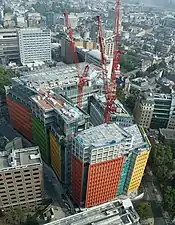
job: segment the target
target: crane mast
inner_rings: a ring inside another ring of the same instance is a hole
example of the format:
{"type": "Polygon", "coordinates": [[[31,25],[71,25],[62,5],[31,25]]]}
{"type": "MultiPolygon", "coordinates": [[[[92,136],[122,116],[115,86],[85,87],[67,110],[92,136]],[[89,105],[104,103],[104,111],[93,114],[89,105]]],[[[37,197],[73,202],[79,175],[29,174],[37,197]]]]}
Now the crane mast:
{"type": "Polygon", "coordinates": [[[108,88],[108,92],[106,96],[105,115],[105,123],[110,123],[110,114],[116,111],[116,107],[114,104],[115,101],[117,96],[116,95],[116,90],[117,86],[116,82],[116,78],[120,76],[120,54],[122,53],[119,49],[119,32],[120,14],[120,0],[116,0],[116,11],[115,28],[114,32],[115,34],[115,39],[113,55],[113,61],[111,75],[110,83],[108,88]]]}
{"type": "Polygon", "coordinates": [[[81,76],[79,65],[79,61],[77,56],[75,43],[73,39],[73,30],[72,30],[68,15],[68,13],[64,13],[65,21],[68,32],[69,38],[71,43],[72,53],[76,68],[78,75],[78,80],[79,78],[78,85],[78,90],[77,103],[78,107],[82,108],[82,100],[83,92],[83,88],[86,84],[87,83],[87,79],[89,68],[89,67],[90,66],[86,65],[83,73],[81,76]]]}
{"type": "Polygon", "coordinates": [[[104,52],[104,41],[102,29],[101,19],[100,16],[97,16],[98,28],[98,39],[100,48],[101,58],[102,74],[102,76],[104,84],[104,92],[105,96],[106,96],[108,92],[108,88],[107,73],[106,60],[104,52]]]}

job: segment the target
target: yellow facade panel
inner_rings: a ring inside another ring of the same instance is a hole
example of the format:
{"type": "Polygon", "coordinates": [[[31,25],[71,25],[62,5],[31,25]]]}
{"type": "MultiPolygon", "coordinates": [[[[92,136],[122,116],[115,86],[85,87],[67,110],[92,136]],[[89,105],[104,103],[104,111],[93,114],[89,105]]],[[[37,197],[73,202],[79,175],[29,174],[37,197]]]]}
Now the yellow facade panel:
{"type": "Polygon", "coordinates": [[[58,178],[61,180],[61,148],[58,142],[57,141],[55,136],[51,133],[50,134],[50,149],[51,161],[51,165],[55,172],[58,178]]]}
{"type": "Polygon", "coordinates": [[[148,150],[145,151],[139,154],[136,158],[135,163],[132,174],[129,185],[128,189],[128,193],[135,191],[139,188],[143,175],[148,159],[150,151],[148,150]]]}

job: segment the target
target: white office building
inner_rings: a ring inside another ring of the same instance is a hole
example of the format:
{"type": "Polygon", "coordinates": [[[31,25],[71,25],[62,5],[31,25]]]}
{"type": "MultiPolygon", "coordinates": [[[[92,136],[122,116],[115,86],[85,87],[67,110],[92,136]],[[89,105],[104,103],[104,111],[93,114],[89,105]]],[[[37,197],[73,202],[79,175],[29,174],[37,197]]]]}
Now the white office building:
{"type": "Polygon", "coordinates": [[[19,41],[20,55],[21,63],[24,65],[30,64],[30,63],[46,61],[51,61],[51,32],[49,29],[31,28],[27,28],[25,29],[21,29],[18,31],[19,41]]]}

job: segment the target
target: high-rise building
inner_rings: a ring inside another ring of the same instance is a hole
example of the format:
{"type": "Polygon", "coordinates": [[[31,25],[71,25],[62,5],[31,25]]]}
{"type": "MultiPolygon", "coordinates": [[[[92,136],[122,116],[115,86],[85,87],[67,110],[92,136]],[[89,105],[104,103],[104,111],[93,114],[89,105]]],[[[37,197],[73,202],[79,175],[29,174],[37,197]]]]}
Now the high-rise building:
{"type": "Polygon", "coordinates": [[[0,52],[0,59],[3,59],[8,62],[10,61],[14,62],[18,62],[20,61],[19,52],[19,48],[18,39],[17,30],[15,29],[0,29],[0,47],[1,45],[0,52]]]}
{"type": "Polygon", "coordinates": [[[141,181],[148,157],[150,148],[150,145],[144,132],[135,125],[122,129],[115,123],[113,123],[108,125],[104,124],[91,128],[81,132],[73,139],[72,152],[72,196],[74,201],[79,205],[87,208],[93,206],[115,199],[119,195],[132,192],[138,189],[141,181]]]}
{"type": "Polygon", "coordinates": [[[13,209],[18,208],[26,208],[30,209],[33,207],[35,208],[37,205],[42,203],[43,181],[43,176],[42,161],[40,156],[39,147],[22,148],[18,149],[17,142],[19,141],[15,140],[11,145],[11,141],[5,145],[3,151],[0,152],[0,208],[6,212],[13,208],[13,209]]]}
{"type": "MultiPolygon", "coordinates": [[[[103,42],[104,44],[104,54],[109,58],[113,58],[114,45],[115,41],[114,38],[115,40],[115,35],[110,35],[112,36],[105,37],[103,42]]],[[[99,43],[98,45],[98,49],[100,49],[99,43]]]]}
{"type": "Polygon", "coordinates": [[[173,127],[175,110],[175,100],[174,94],[170,94],[150,93],[145,93],[141,98],[136,101],[136,104],[134,112],[134,116],[137,123],[142,126],[146,128],[151,128],[155,129],[162,128],[169,128],[171,129],[173,127]]]}
{"type": "MultiPolygon", "coordinates": [[[[76,98],[77,90],[76,76],[77,76],[76,70],[69,66],[61,64],[60,67],[56,67],[28,73],[28,75],[12,79],[12,86],[7,89],[7,93],[6,95],[9,113],[13,127],[25,136],[30,141],[39,146],[41,153],[42,159],[46,162],[51,164],[55,172],[60,180],[65,183],[70,182],[71,170],[71,149],[72,137],[81,130],[88,128],[89,124],[89,115],[74,105],[77,105],[67,98],[72,96],[72,99],[76,98]],[[61,95],[61,88],[63,88],[63,95],[61,95]],[[64,93],[67,97],[63,97],[64,93]]],[[[87,92],[86,102],[90,92],[87,92]]]]}
{"type": "MultiPolygon", "coordinates": [[[[88,112],[90,116],[90,120],[94,126],[96,126],[104,123],[105,108],[105,104],[106,100],[104,96],[99,94],[97,94],[88,98],[88,112]]],[[[127,111],[124,107],[122,103],[118,100],[115,101],[116,108],[116,112],[113,112],[111,115],[111,121],[116,122],[122,127],[126,127],[132,125],[133,123],[133,119],[132,117],[127,111]]]]}
{"type": "Polygon", "coordinates": [[[31,28],[27,28],[25,29],[21,29],[18,31],[19,41],[20,56],[21,62],[24,65],[38,61],[40,62],[45,61],[51,61],[51,32],[49,29],[31,28]]]}

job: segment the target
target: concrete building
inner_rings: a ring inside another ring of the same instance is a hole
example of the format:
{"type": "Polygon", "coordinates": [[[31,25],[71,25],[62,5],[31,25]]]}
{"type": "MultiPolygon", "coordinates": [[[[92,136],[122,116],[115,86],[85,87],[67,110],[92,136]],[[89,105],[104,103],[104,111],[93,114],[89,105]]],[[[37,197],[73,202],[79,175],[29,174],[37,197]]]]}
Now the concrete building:
{"type": "Polygon", "coordinates": [[[4,58],[5,62],[13,61],[11,62],[19,62],[20,59],[19,54],[19,48],[18,39],[17,30],[15,29],[0,29],[0,57],[2,61],[4,58]]]}
{"type": "Polygon", "coordinates": [[[81,132],[73,139],[72,152],[72,198],[79,206],[87,208],[115,199],[118,196],[124,193],[129,193],[136,191],[140,185],[141,181],[148,158],[150,149],[150,145],[146,136],[146,134],[135,125],[122,129],[115,123],[113,123],[108,125],[104,124],[91,128],[81,132]]]}
{"type": "Polygon", "coordinates": [[[9,13],[5,13],[4,17],[3,22],[5,28],[14,28],[16,24],[15,23],[15,18],[13,14],[9,13]]]}
{"type": "MultiPolygon", "coordinates": [[[[69,39],[65,38],[62,38],[61,43],[61,54],[62,60],[66,63],[71,64],[69,63],[73,63],[74,59],[73,61],[72,47],[69,39]]],[[[89,51],[89,50],[96,49],[97,44],[95,42],[91,41],[87,41],[82,39],[83,40],[79,39],[76,39],[75,42],[75,46],[77,47],[81,47],[89,51]]],[[[84,59],[83,61],[85,61],[84,59]]],[[[81,59],[80,60],[81,62],[81,59]]]]}
{"type": "MultiPolygon", "coordinates": [[[[57,67],[49,68],[38,71],[29,72],[24,76],[12,79],[12,86],[7,89],[7,95],[6,95],[9,113],[12,125],[29,140],[39,146],[43,160],[46,162],[51,164],[57,175],[60,180],[65,183],[70,182],[71,163],[70,159],[71,153],[71,149],[72,137],[79,132],[89,127],[89,115],[75,106],[76,104],[71,99],[76,99],[77,91],[77,73],[74,67],[62,63],[57,67]],[[61,94],[61,90],[66,92],[62,96],[61,94]]],[[[94,92],[93,86],[89,88],[87,86],[87,92],[83,98],[83,102],[87,103],[87,97],[94,92]]],[[[91,68],[89,72],[94,71],[91,68]]]]}
{"type": "Polygon", "coordinates": [[[94,207],[91,208],[84,212],[69,216],[65,218],[55,221],[46,224],[49,225],[70,225],[74,224],[83,225],[93,224],[102,225],[109,225],[113,224],[118,225],[140,225],[139,220],[139,216],[135,210],[130,199],[125,199],[127,200],[116,200],[94,207]]]}
{"type": "Polygon", "coordinates": [[[150,93],[146,93],[141,99],[137,100],[136,105],[134,112],[134,116],[137,123],[146,128],[154,128],[152,129],[167,128],[174,129],[175,127],[175,123],[174,119],[175,119],[174,115],[175,111],[175,105],[174,94],[168,94],[150,93]]]}
{"type": "Polygon", "coordinates": [[[33,63],[36,61],[42,62],[43,61],[51,61],[51,31],[47,29],[33,28],[34,29],[27,28],[25,29],[21,29],[18,31],[19,41],[20,55],[21,63],[24,65],[31,63],[33,63]]]}
{"type": "MultiPolygon", "coordinates": [[[[70,13],[69,15],[70,27],[71,25],[72,29],[75,29],[77,27],[78,23],[78,18],[74,13],[70,13]]],[[[64,24],[66,27],[65,18],[64,20],[64,24]]]]}
{"type": "Polygon", "coordinates": [[[18,208],[26,208],[30,209],[36,207],[37,205],[42,203],[43,180],[42,161],[40,156],[39,147],[22,148],[21,145],[20,138],[15,139],[11,142],[3,142],[1,137],[0,164],[0,209],[6,212],[13,208],[13,209],[18,208]],[[1,143],[5,143],[4,147],[1,143]]]}
{"type": "MultiPolygon", "coordinates": [[[[109,59],[112,58],[113,58],[114,45],[115,41],[114,42],[115,35],[111,35],[113,36],[109,36],[105,38],[104,39],[103,43],[104,41],[104,53],[109,59]]],[[[99,44],[98,46],[98,50],[100,50],[99,44]]]]}
{"type": "Polygon", "coordinates": [[[33,28],[40,27],[41,21],[41,14],[36,12],[27,12],[26,16],[27,22],[27,26],[33,28]]]}
{"type": "MultiPolygon", "coordinates": [[[[89,97],[88,106],[88,112],[90,116],[90,120],[93,125],[96,126],[104,123],[105,105],[106,100],[104,96],[99,94],[96,94],[96,95],[89,97]]],[[[133,119],[132,117],[127,111],[119,100],[116,100],[115,102],[116,108],[116,112],[112,113],[111,114],[111,121],[118,123],[121,127],[125,127],[129,126],[133,124],[133,119]]]]}
{"type": "Polygon", "coordinates": [[[26,27],[25,28],[28,26],[27,25],[27,21],[26,21],[24,16],[22,15],[18,15],[16,19],[16,23],[17,27],[22,28],[26,27]]]}

